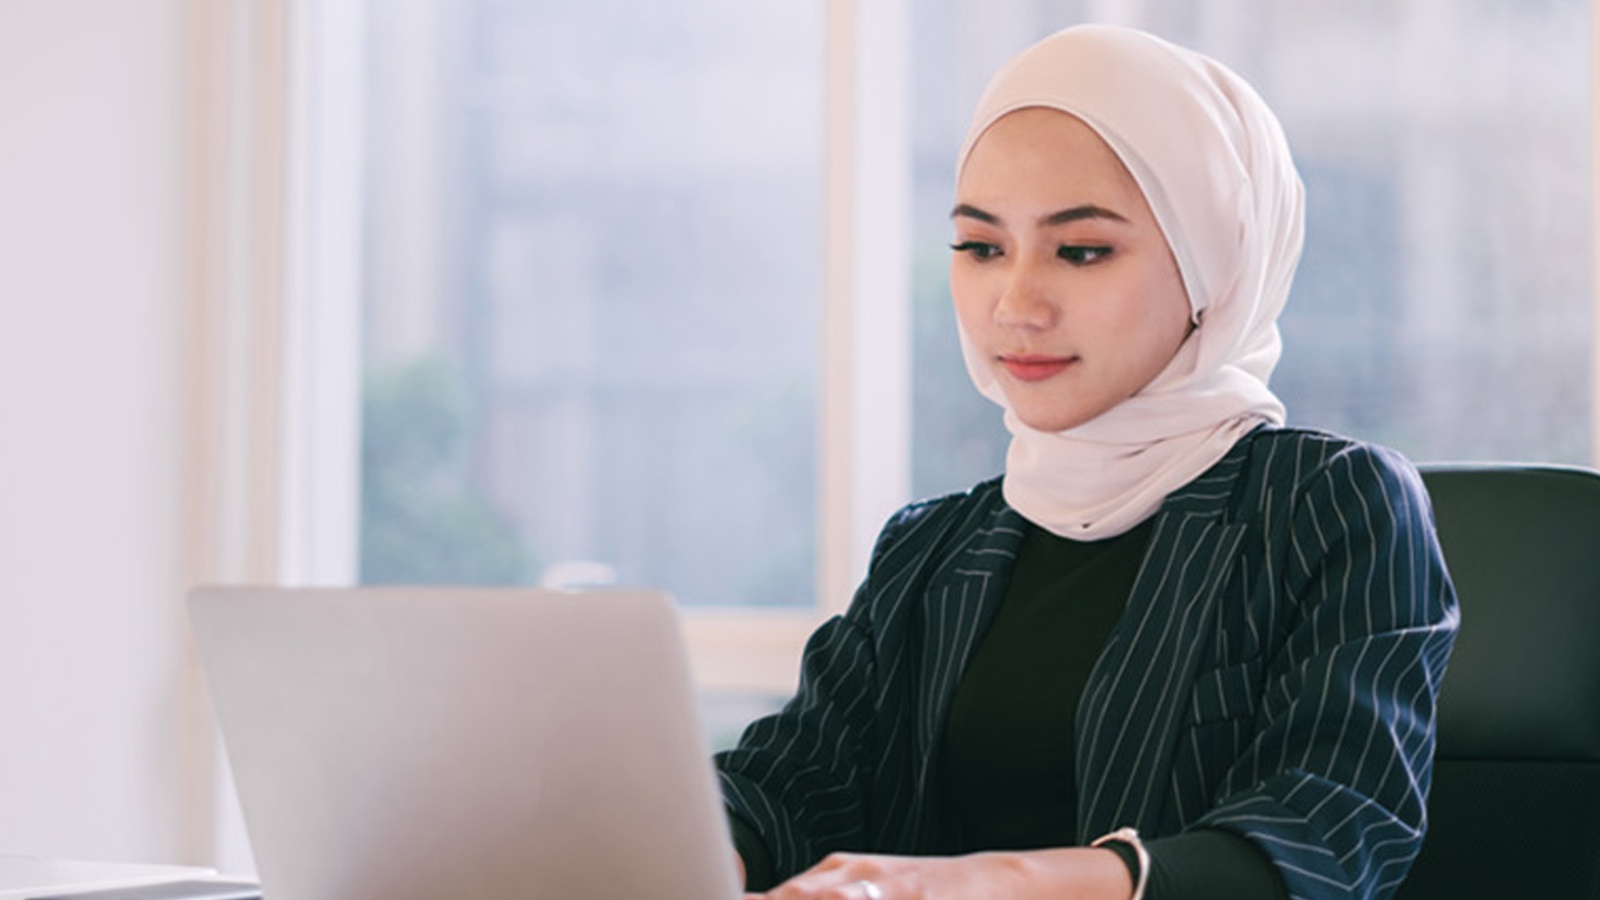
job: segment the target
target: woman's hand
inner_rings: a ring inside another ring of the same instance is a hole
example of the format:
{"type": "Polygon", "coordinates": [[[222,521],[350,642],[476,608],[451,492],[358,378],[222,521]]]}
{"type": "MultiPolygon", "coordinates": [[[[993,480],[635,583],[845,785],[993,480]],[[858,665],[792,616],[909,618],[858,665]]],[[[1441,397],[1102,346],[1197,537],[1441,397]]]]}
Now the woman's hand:
{"type": "Polygon", "coordinates": [[[1134,888],[1127,869],[1117,855],[1104,849],[1065,848],[1030,852],[992,852],[953,857],[908,857],[837,853],[767,893],[746,895],[749,900],[968,900],[1024,900],[1035,897],[1070,897],[1083,900],[1129,900],[1134,888]]]}

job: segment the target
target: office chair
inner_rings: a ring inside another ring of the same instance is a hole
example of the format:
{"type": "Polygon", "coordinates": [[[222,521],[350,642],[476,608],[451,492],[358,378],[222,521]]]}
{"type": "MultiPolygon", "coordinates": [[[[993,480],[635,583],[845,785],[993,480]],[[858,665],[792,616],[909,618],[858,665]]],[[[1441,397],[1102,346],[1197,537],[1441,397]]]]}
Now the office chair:
{"type": "Polygon", "coordinates": [[[1436,770],[1429,805],[1430,829],[1412,873],[1397,894],[1398,900],[1460,900],[1464,898],[1542,898],[1546,900],[1600,900],[1600,473],[1572,468],[1500,465],[1422,467],[1434,507],[1438,534],[1460,601],[1463,625],[1440,692],[1436,770]]]}

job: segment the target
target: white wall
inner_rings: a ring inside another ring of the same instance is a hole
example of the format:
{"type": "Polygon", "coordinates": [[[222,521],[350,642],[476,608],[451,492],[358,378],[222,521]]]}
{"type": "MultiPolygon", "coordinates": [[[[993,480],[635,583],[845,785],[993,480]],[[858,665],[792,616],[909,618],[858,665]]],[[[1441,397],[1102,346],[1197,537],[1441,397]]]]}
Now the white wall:
{"type": "Polygon", "coordinates": [[[184,848],[183,779],[185,681],[181,610],[181,308],[177,287],[180,17],[175,0],[0,0],[0,852],[180,862],[184,848]]]}

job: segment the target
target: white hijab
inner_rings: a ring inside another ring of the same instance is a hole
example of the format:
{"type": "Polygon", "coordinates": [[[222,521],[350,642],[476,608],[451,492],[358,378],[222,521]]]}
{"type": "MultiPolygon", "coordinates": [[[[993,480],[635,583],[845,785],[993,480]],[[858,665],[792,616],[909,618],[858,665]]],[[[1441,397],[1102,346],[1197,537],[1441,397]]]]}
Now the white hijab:
{"type": "Polygon", "coordinates": [[[1088,423],[1055,434],[1030,429],[1010,408],[986,361],[976,355],[965,332],[960,337],[969,372],[981,393],[1006,408],[1005,423],[1011,434],[1003,495],[1024,517],[1061,536],[1090,541],[1122,534],[1152,515],[1169,493],[1194,479],[1222,457],[1243,434],[1263,422],[1283,423],[1284,407],[1266,384],[1282,348],[1275,320],[1284,306],[1303,243],[1303,188],[1278,121],[1247,83],[1212,59],[1139,31],[1103,25],[1082,25],[1059,31],[1015,57],[993,78],[981,99],[959,157],[962,168],[984,130],[1010,111],[1043,106],[1071,113],[1094,129],[1119,157],[1140,187],[1178,263],[1196,327],[1164,370],[1143,390],[1088,423]]]}

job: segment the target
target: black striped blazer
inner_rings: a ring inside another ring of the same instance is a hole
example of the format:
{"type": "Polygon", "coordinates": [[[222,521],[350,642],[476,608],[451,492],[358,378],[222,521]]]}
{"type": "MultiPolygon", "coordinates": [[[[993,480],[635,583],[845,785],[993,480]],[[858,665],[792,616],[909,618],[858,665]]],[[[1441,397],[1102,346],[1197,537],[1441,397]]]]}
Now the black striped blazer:
{"type": "MultiPolygon", "coordinates": [[[[1421,845],[1434,745],[1435,698],[1459,620],[1455,599],[1436,540],[1425,490],[1411,465],[1391,451],[1317,432],[1263,427],[1244,438],[1208,472],[1168,497],[1160,509],[1126,609],[1101,652],[1075,715],[1080,839],[1134,825],[1149,839],[1203,826],[1230,829],[1255,841],[1274,860],[1294,898],[1385,897],[1394,892],[1421,845]]],[[[846,612],[821,626],[806,645],[798,693],[782,710],[749,726],[737,747],[716,756],[724,797],[731,811],[759,832],[780,880],[805,869],[833,850],[930,855],[958,849],[960,828],[941,797],[936,769],[944,716],[967,661],[1001,600],[1024,526],[994,480],[961,494],[909,506],[893,516],[880,535],[867,576],[846,612]]]]}

